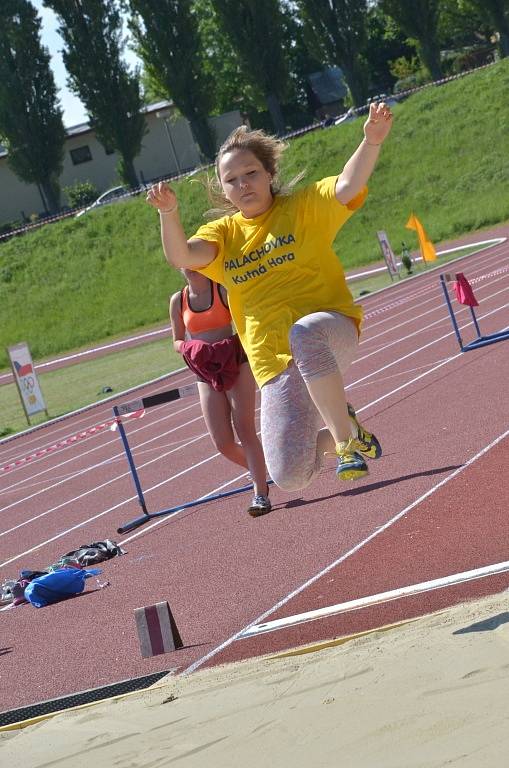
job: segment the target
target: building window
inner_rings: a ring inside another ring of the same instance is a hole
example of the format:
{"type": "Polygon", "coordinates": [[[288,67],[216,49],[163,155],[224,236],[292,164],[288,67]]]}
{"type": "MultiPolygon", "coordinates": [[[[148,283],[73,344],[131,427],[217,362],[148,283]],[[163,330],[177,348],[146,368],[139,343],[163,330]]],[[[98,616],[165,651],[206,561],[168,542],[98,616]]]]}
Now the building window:
{"type": "Polygon", "coordinates": [[[78,165],[92,160],[92,156],[88,145],[80,147],[70,150],[71,160],[72,158],[73,165],[78,165]]]}

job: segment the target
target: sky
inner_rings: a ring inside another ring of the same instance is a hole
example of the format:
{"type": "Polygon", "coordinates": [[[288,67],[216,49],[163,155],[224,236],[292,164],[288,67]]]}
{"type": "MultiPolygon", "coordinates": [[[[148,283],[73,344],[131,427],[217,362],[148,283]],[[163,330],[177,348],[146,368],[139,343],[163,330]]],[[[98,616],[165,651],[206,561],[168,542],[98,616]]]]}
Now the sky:
{"type": "MultiPolygon", "coordinates": [[[[86,111],[80,100],[67,88],[66,81],[68,75],[62,60],[61,51],[64,46],[63,41],[57,31],[58,25],[57,18],[53,11],[43,7],[42,0],[31,0],[42,20],[41,37],[42,44],[49,49],[51,57],[51,66],[54,74],[56,86],[59,90],[59,97],[63,112],[63,119],[65,127],[70,127],[87,121],[86,111]]],[[[124,57],[127,63],[134,67],[139,62],[135,54],[126,46],[124,57]]]]}

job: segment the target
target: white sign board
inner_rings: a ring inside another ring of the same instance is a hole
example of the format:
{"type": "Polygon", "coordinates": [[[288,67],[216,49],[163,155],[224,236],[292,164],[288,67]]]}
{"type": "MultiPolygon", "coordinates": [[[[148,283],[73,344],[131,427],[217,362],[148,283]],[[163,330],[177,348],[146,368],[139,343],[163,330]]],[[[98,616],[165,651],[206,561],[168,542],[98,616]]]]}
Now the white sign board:
{"type": "Polygon", "coordinates": [[[378,231],[377,236],[387,267],[391,277],[398,274],[398,268],[395,256],[393,252],[386,233],[385,231],[378,231]]]}
{"type": "Polygon", "coordinates": [[[32,415],[47,410],[34,367],[30,352],[27,344],[25,342],[9,347],[7,351],[10,359],[14,377],[19,391],[27,418],[32,415]]]}

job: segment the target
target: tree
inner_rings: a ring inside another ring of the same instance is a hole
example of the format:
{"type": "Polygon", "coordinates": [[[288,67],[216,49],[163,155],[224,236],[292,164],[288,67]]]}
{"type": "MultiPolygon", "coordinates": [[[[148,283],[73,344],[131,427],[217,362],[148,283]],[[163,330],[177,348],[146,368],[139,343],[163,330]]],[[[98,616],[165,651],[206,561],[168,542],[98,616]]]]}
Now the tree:
{"type": "Polygon", "coordinates": [[[471,0],[465,4],[474,6],[477,10],[488,16],[499,36],[499,47],[501,56],[505,57],[509,56],[509,0],[471,0]]]}
{"type": "Polygon", "coordinates": [[[369,95],[391,92],[397,79],[391,71],[391,63],[398,59],[405,58],[411,59],[415,54],[415,46],[409,44],[408,38],[392,18],[384,14],[380,6],[372,6],[368,11],[367,27],[368,41],[366,52],[366,57],[370,80],[369,85],[369,95]]]}
{"type": "Polygon", "coordinates": [[[215,153],[215,136],[207,118],[212,104],[213,82],[203,70],[203,59],[198,28],[198,19],[192,8],[192,0],[130,0],[129,4],[133,15],[130,23],[130,27],[136,42],[136,50],[143,62],[149,79],[159,84],[168,97],[172,99],[182,114],[188,119],[194,136],[204,156],[211,160],[215,153]]]}
{"type": "Polygon", "coordinates": [[[284,49],[281,43],[281,35],[285,27],[284,15],[278,0],[211,0],[223,31],[227,36],[237,55],[246,79],[259,87],[264,96],[276,132],[280,134],[284,132],[285,128],[281,107],[288,85],[288,69],[284,49]]]}
{"type": "Polygon", "coordinates": [[[145,130],[145,118],[141,112],[142,102],[138,72],[131,73],[121,57],[124,45],[122,34],[122,19],[119,5],[116,1],[100,0],[44,0],[44,4],[56,13],[60,22],[59,31],[64,41],[63,60],[69,75],[69,85],[85,106],[98,139],[106,147],[117,151],[120,156],[118,171],[124,183],[135,188],[139,183],[134,167],[134,158],[140,153],[142,140],[145,130]]]}
{"type": "Polygon", "coordinates": [[[316,50],[321,50],[329,63],[339,65],[343,71],[354,105],[359,106],[365,104],[367,96],[367,70],[364,56],[367,42],[367,0],[297,0],[310,47],[316,50]]]}
{"type": "Polygon", "coordinates": [[[38,184],[46,210],[53,212],[59,209],[60,191],[58,179],[62,170],[65,135],[61,109],[57,97],[57,91],[50,67],[50,57],[47,49],[40,44],[41,21],[35,9],[28,0],[4,0],[2,10],[2,24],[0,28],[0,132],[8,150],[8,162],[17,176],[25,182],[38,184]]]}
{"type": "Polygon", "coordinates": [[[264,97],[256,82],[246,78],[237,54],[232,45],[228,36],[223,32],[218,16],[211,0],[193,0],[193,10],[198,19],[198,26],[203,54],[203,70],[213,84],[212,95],[213,103],[211,109],[212,113],[219,114],[234,109],[238,109],[245,113],[252,112],[259,112],[265,109],[264,97]]]}
{"type": "Polygon", "coordinates": [[[384,11],[393,18],[408,36],[416,41],[418,52],[423,64],[428,70],[433,80],[439,80],[442,76],[442,70],[440,60],[440,47],[438,39],[438,29],[441,0],[404,0],[382,0],[381,5],[384,11]]]}

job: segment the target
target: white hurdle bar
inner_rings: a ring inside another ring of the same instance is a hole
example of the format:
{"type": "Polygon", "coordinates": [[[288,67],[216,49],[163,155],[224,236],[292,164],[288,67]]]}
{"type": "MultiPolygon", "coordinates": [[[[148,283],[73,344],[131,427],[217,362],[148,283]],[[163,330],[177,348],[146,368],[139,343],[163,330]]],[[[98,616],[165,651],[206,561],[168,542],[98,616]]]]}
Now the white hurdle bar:
{"type": "Polygon", "coordinates": [[[500,563],[404,587],[330,606],[283,618],[250,626],[240,633],[237,639],[245,639],[281,629],[286,629],[300,624],[367,607],[414,595],[479,579],[503,573],[509,571],[509,561],[500,563]]]}

